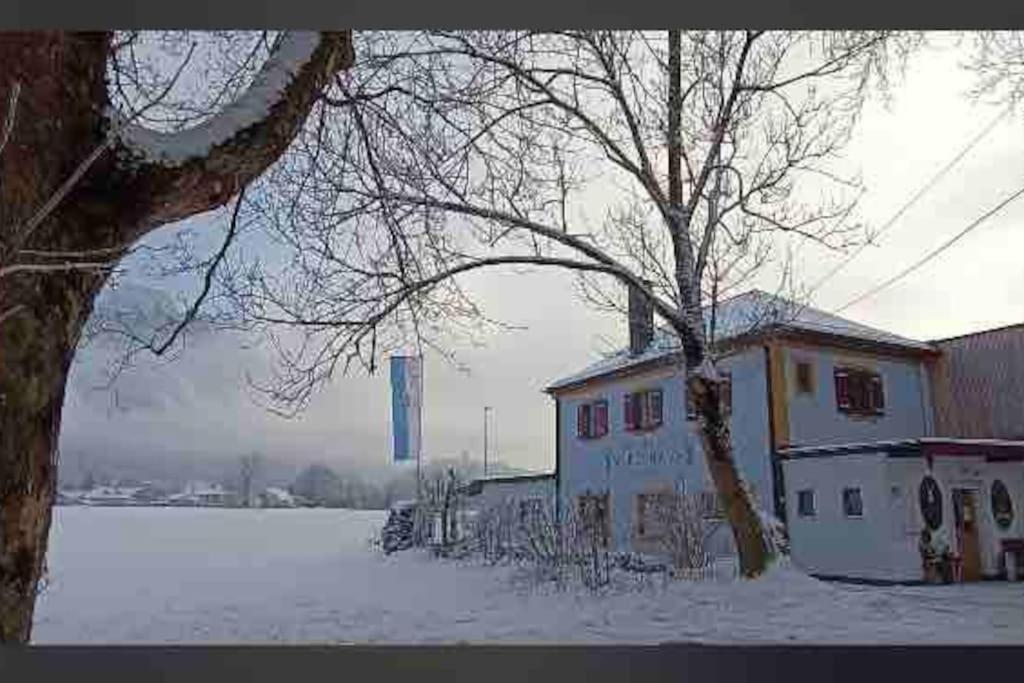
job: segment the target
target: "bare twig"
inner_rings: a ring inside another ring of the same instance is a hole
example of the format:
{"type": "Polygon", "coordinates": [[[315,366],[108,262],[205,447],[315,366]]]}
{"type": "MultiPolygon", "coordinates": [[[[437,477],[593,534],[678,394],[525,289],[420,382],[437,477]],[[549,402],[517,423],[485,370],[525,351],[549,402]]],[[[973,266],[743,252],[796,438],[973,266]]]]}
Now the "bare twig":
{"type": "Polygon", "coordinates": [[[15,81],[9,93],[7,110],[4,121],[2,132],[0,132],[0,155],[1,157],[9,141],[15,125],[17,113],[17,108],[21,87],[20,82],[15,81]]]}

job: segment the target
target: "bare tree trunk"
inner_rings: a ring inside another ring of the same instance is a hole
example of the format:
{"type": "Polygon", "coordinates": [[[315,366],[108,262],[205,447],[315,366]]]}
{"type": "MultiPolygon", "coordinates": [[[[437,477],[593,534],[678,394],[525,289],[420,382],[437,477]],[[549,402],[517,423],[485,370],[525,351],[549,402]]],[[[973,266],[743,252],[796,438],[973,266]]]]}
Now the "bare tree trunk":
{"type": "Polygon", "coordinates": [[[699,375],[693,375],[689,380],[690,390],[694,392],[697,411],[701,424],[700,434],[706,463],[716,491],[720,498],[736,544],[741,573],[747,577],[755,577],[765,570],[771,555],[760,518],[741,479],[734,459],[730,431],[721,409],[719,389],[720,385],[699,375]]]}
{"type": "Polygon", "coordinates": [[[51,287],[34,297],[20,297],[24,312],[0,330],[0,496],[0,642],[27,642],[30,636],[36,589],[43,567],[57,478],[57,447],[66,382],[78,335],[88,315],[92,292],[70,286],[66,288],[51,287]]]}
{"type": "Polygon", "coordinates": [[[71,267],[61,271],[28,269],[4,273],[2,268],[22,259],[23,252],[108,252],[107,258],[121,256],[126,245],[162,224],[223,204],[278,157],[289,144],[330,75],[352,62],[350,34],[323,34],[320,43],[261,121],[254,123],[202,156],[172,168],[158,163],[120,166],[119,155],[104,151],[110,124],[104,118],[108,100],[105,78],[111,43],[111,33],[33,33],[0,35],[0,102],[8,103],[12,91],[19,90],[12,132],[0,158],[0,642],[29,642],[38,583],[43,570],[57,477],[58,441],[64,395],[71,362],[94,299],[107,278],[106,269],[71,267]],[[25,226],[93,154],[95,162],[59,203],[31,228],[25,226]]]}
{"type": "MultiPolygon", "coordinates": [[[[79,272],[13,275],[0,280],[0,310],[13,311],[0,327],[0,642],[27,642],[30,636],[37,587],[43,568],[56,484],[59,427],[68,373],[81,330],[105,276],[98,272],[79,272]]],[[[0,38],[0,62],[5,66],[0,78],[0,97],[6,102],[15,82],[22,88],[13,133],[0,163],[0,263],[10,260],[11,227],[23,223],[59,186],[62,181],[98,143],[101,129],[94,103],[102,100],[104,71],[110,42],[105,34],[50,34],[8,35],[0,38]]],[[[80,249],[85,238],[95,239],[109,229],[105,216],[62,211],[38,231],[55,248],[80,249]]]]}
{"type": "Polygon", "coordinates": [[[705,344],[699,287],[690,235],[690,217],[684,204],[681,168],[681,47],[679,29],[669,30],[669,66],[668,149],[669,214],[675,256],[676,280],[679,291],[683,317],[693,334],[682,335],[688,380],[688,389],[693,392],[696,410],[701,424],[701,439],[706,462],[717,493],[721,498],[735,538],[741,573],[753,578],[763,572],[769,559],[769,552],[759,518],[742,483],[735,464],[728,426],[721,411],[719,383],[703,373],[707,351],[705,344]]]}

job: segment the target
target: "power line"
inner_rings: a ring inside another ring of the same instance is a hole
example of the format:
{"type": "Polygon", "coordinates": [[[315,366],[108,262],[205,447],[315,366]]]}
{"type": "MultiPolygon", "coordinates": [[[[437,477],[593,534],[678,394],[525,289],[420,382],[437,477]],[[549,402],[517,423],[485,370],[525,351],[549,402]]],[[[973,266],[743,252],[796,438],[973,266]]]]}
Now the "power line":
{"type": "Polygon", "coordinates": [[[989,218],[993,216],[1019,197],[1024,194],[1024,185],[1012,194],[987,211],[954,236],[909,267],[892,277],[857,297],[833,312],[838,314],[869,297],[886,288],[914,271],[950,247],[989,218]]]}
{"type": "MultiPolygon", "coordinates": [[[[1013,107],[1006,107],[973,138],[948,162],[934,175],[905,203],[883,224],[874,237],[876,239],[889,229],[943,177],[984,138],[988,135],[1005,116],[1011,111],[1013,107]]],[[[872,242],[865,242],[856,249],[813,285],[807,295],[811,295],[859,255],[872,242]]]]}

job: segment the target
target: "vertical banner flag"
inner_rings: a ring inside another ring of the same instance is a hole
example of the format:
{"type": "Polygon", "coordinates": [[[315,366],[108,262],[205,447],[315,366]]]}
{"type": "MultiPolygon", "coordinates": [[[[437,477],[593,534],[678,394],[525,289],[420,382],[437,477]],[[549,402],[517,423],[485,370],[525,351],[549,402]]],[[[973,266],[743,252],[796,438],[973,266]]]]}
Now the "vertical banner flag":
{"type": "Polygon", "coordinates": [[[394,445],[394,462],[419,459],[421,444],[422,358],[414,356],[392,356],[390,360],[391,385],[392,389],[392,422],[394,445]]]}

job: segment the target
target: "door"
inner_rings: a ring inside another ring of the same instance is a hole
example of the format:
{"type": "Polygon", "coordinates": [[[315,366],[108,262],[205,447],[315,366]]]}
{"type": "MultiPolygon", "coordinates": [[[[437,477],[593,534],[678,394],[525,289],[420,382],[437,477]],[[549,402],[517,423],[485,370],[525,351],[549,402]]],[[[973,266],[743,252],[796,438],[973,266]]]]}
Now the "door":
{"type": "Polygon", "coordinates": [[[962,581],[979,581],[981,577],[981,563],[978,521],[977,491],[970,489],[953,489],[954,517],[957,541],[962,564],[962,581]]]}

